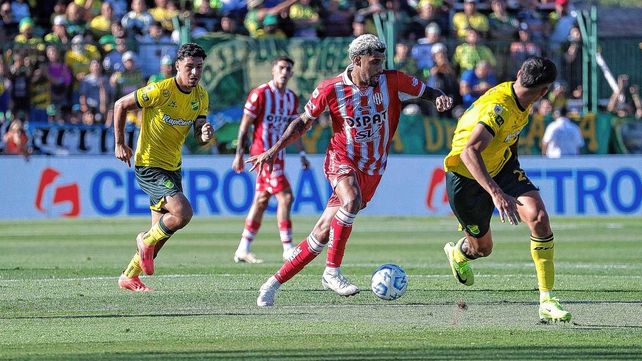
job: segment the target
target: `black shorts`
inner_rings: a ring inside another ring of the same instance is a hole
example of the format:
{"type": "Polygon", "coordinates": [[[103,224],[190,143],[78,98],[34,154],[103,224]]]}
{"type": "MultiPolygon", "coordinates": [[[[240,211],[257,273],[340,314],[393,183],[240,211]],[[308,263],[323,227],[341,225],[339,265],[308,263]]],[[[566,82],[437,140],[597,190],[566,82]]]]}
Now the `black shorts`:
{"type": "MultiPolygon", "coordinates": [[[[447,172],[446,176],[448,197],[450,205],[463,230],[474,237],[479,238],[485,235],[490,228],[490,221],[495,208],[491,197],[479,184],[476,180],[468,178],[453,172],[447,172]]],[[[513,156],[493,179],[505,193],[516,198],[530,191],[539,190],[530,180],[520,167],[518,159],[513,156]]]]}
{"type": "Polygon", "coordinates": [[[155,211],[162,212],[162,208],[165,203],[165,197],[175,195],[176,193],[183,192],[182,185],[182,177],[180,171],[170,171],[160,168],[155,167],[135,166],[135,172],[136,178],[139,185],[150,198],[150,209],[155,211]]]}

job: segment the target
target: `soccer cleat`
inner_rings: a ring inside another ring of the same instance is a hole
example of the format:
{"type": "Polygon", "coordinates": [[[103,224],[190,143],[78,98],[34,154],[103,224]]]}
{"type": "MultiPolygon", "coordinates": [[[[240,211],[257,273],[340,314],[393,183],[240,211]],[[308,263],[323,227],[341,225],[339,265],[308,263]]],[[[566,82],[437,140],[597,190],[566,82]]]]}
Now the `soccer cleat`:
{"type": "Polygon", "coordinates": [[[360,292],[359,288],[350,282],[344,275],[339,272],[335,275],[325,272],[323,273],[322,280],[322,286],[326,289],[330,289],[334,291],[339,295],[347,297],[358,294],[360,292]]]}
{"type": "Polygon", "coordinates": [[[154,245],[146,245],[143,240],[145,232],[140,232],[137,237],[136,240],[138,251],[140,258],[140,264],[141,268],[145,274],[150,275],[154,274],[154,257],[155,249],[154,245]]]}
{"type": "Polygon", "coordinates": [[[444,246],[444,251],[449,261],[452,272],[455,278],[461,283],[467,286],[473,285],[474,281],[474,276],[471,268],[467,261],[460,263],[456,262],[454,258],[455,244],[456,243],[450,242],[444,246]]]}
{"type": "Polygon", "coordinates": [[[144,285],[138,276],[130,278],[125,275],[126,274],[121,274],[118,281],[119,288],[130,290],[134,292],[148,292],[153,290],[144,285]]]}
{"type": "Polygon", "coordinates": [[[570,313],[562,308],[560,304],[558,299],[553,297],[544,300],[540,302],[539,311],[539,316],[541,321],[547,323],[553,321],[569,322],[572,317],[570,313]]]}
{"type": "Polygon", "coordinates": [[[258,307],[270,307],[274,305],[274,301],[275,297],[278,287],[274,285],[268,280],[260,287],[259,291],[259,295],[256,302],[258,307]]]}
{"type": "Polygon", "coordinates": [[[264,262],[263,260],[256,257],[253,253],[249,252],[241,253],[237,251],[234,256],[234,262],[239,263],[259,264],[264,262]]]}

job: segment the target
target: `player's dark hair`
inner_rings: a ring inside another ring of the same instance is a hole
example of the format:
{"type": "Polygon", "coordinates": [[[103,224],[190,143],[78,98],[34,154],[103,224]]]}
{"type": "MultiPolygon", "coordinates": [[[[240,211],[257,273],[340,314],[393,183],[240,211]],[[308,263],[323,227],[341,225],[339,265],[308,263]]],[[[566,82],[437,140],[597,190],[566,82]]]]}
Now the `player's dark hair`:
{"type": "Polygon", "coordinates": [[[542,57],[533,57],[528,59],[522,64],[521,69],[520,84],[526,88],[535,88],[543,85],[547,85],[553,83],[557,76],[557,70],[555,64],[549,59],[542,57]]]}
{"type": "Polygon", "coordinates": [[[290,65],[294,66],[294,60],[288,56],[284,55],[282,55],[275,58],[274,59],[272,63],[273,66],[277,64],[280,61],[285,61],[289,63],[290,65]]]}
{"type": "Polygon", "coordinates": [[[188,57],[199,57],[203,59],[206,59],[206,54],[203,48],[197,44],[193,43],[186,43],[181,46],[178,50],[176,60],[181,60],[188,57]]]}

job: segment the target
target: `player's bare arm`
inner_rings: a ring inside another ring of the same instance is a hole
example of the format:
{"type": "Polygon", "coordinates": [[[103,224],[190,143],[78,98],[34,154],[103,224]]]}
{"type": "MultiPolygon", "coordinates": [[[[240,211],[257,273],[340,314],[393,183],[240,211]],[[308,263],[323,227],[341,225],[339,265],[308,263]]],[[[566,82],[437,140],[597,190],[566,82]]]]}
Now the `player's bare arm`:
{"type": "Polygon", "coordinates": [[[248,114],[244,113],[242,117],[237,138],[237,146],[235,156],[232,165],[233,170],[237,173],[241,173],[244,169],[244,163],[243,159],[245,147],[249,141],[249,131],[251,126],[254,119],[248,114]]]}
{"type": "Polygon", "coordinates": [[[195,120],[194,125],[194,135],[196,140],[199,145],[204,145],[208,143],[213,139],[214,135],[214,131],[212,126],[204,117],[200,117],[195,120]]]}
{"type": "Polygon", "coordinates": [[[483,150],[487,148],[494,137],[486,128],[483,124],[478,124],[473,130],[469,139],[465,147],[461,153],[460,158],[471,174],[480,185],[491,195],[494,205],[498,209],[501,221],[505,222],[507,218],[511,224],[515,225],[519,223],[520,219],[517,209],[518,200],[504,192],[491,177],[483,161],[481,154],[483,150]]]}
{"type": "Polygon", "coordinates": [[[314,123],[315,119],[307,115],[307,113],[303,113],[290,123],[281,137],[270,149],[258,155],[250,157],[246,162],[252,164],[250,171],[262,168],[263,164],[269,164],[269,171],[271,172],[274,159],[274,155],[300,138],[305,132],[309,130],[314,123]]]}
{"type": "Polygon", "coordinates": [[[138,109],[138,105],[136,101],[136,91],[124,96],[117,100],[114,106],[114,127],[115,149],[115,157],[124,162],[131,168],[131,159],[133,152],[131,148],[125,143],[124,131],[126,122],[126,116],[128,111],[138,109]]]}
{"type": "Polygon", "coordinates": [[[434,103],[438,111],[441,112],[445,111],[451,108],[454,100],[450,97],[444,94],[441,90],[436,88],[426,87],[426,88],[420,98],[434,103]]]}

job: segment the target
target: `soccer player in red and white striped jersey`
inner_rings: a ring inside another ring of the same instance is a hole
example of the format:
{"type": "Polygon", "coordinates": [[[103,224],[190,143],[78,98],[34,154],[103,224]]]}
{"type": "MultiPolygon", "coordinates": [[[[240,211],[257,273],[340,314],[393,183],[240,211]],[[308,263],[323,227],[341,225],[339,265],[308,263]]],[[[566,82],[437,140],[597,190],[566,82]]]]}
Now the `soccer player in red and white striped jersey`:
{"type": "MultiPolygon", "coordinates": [[[[295,93],[286,86],[293,73],[294,60],[286,56],[279,56],[273,60],[272,75],[272,80],[253,89],[250,93],[245,104],[243,117],[239,129],[236,155],[231,167],[238,173],[244,171],[244,163],[243,158],[245,147],[248,141],[250,129],[253,125],[253,140],[250,150],[250,155],[257,155],[271,148],[281,136],[289,124],[298,114],[298,99],[295,93]]],[[[277,219],[284,259],[293,248],[292,241],[292,224],[290,214],[293,198],[289,182],[284,172],[285,160],[285,150],[281,150],[275,156],[272,172],[268,170],[267,165],[259,169],[257,176],[255,193],[252,205],[246,218],[245,225],[239,244],[234,256],[235,262],[262,263],[251,251],[251,244],[259,230],[265,210],[272,195],[276,197],[278,203],[277,210],[277,219]]],[[[303,168],[307,169],[310,164],[301,150],[301,159],[303,168]]]]}
{"type": "Polygon", "coordinates": [[[271,277],[261,286],[257,300],[257,306],[272,306],[276,292],[280,286],[299,272],[320,253],[325,245],[329,244],[325,270],[322,279],[322,285],[345,297],[359,293],[359,288],[351,283],[340,271],[345,248],[356,215],[372,198],[386,167],[389,148],[398,124],[402,101],[415,98],[419,98],[434,102],[439,111],[444,111],[452,107],[452,99],[439,90],[428,87],[419,80],[402,72],[383,69],[386,45],[374,35],[366,34],[354,39],[348,49],[351,65],[340,75],[323,82],[316,88],[303,113],[290,124],[281,138],[267,151],[247,159],[256,168],[261,169],[266,165],[271,166],[275,161],[279,152],[304,134],[324,111],[329,111],[334,132],[326,153],[324,171],[334,190],[321,217],[308,237],[301,242],[277,273],[271,277]]]}

